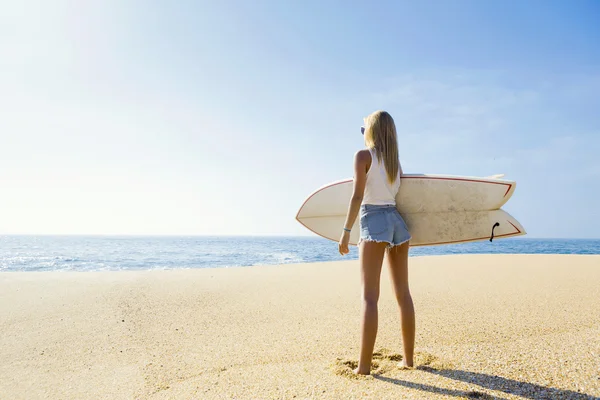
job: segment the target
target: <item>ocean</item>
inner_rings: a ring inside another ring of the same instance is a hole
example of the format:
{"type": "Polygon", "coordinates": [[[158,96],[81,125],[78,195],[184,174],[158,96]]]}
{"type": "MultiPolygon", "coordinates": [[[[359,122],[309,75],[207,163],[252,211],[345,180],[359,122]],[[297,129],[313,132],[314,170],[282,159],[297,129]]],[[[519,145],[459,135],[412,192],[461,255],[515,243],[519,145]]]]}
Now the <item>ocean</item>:
{"type": "MultiPolygon", "coordinates": [[[[342,257],[337,252],[337,243],[320,238],[310,237],[214,237],[192,236],[171,237],[87,236],[0,236],[0,272],[21,271],[102,271],[242,267],[358,259],[357,248],[352,247],[349,255],[342,257]]],[[[461,254],[600,254],[600,239],[542,239],[517,238],[464,244],[411,248],[410,256],[461,254]]]]}

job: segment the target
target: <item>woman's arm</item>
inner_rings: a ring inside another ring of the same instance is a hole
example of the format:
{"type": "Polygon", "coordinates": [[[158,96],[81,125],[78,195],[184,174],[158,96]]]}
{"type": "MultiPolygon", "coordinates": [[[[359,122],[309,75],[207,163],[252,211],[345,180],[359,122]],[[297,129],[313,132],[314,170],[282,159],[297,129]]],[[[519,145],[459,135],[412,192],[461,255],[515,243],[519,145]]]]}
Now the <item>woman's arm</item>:
{"type": "Polygon", "coordinates": [[[371,163],[371,156],[369,150],[361,150],[356,153],[354,159],[354,173],[353,194],[349,204],[347,215],[344,227],[346,230],[343,231],[339,244],[339,250],[341,255],[349,253],[348,245],[350,234],[349,230],[352,228],[358,215],[363,198],[366,182],[366,175],[371,163]]]}

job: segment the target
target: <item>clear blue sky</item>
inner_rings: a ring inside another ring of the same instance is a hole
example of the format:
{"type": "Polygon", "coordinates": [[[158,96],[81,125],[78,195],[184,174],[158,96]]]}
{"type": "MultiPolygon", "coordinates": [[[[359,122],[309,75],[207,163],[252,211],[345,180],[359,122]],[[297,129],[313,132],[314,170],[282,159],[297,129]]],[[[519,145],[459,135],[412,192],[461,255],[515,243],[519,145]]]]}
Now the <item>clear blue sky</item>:
{"type": "Polygon", "coordinates": [[[359,129],[365,115],[382,108],[394,115],[399,133],[401,158],[406,172],[484,176],[499,173],[518,182],[517,190],[505,209],[522,222],[532,237],[600,237],[600,3],[593,1],[436,1],[412,2],[243,1],[120,1],[78,2],[58,1],[2,2],[0,12],[0,233],[198,234],[309,234],[293,217],[307,195],[322,184],[351,176],[353,153],[363,145],[359,129]]]}

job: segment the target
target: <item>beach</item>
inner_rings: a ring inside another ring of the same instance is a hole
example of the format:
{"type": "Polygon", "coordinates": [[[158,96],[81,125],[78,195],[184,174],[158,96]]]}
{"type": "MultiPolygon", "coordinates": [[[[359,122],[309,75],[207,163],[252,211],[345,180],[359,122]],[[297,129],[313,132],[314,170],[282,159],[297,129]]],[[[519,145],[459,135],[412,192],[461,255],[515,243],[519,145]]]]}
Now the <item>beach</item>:
{"type": "Polygon", "coordinates": [[[383,270],[379,312],[379,326],[372,377],[357,377],[350,373],[359,353],[360,301],[359,263],[351,261],[228,268],[213,268],[154,271],[68,272],[7,272],[0,274],[0,399],[465,399],[588,399],[600,397],[600,256],[556,255],[455,255],[410,258],[410,281],[417,321],[415,369],[403,370],[396,367],[402,356],[399,313],[385,266],[383,270]]]}

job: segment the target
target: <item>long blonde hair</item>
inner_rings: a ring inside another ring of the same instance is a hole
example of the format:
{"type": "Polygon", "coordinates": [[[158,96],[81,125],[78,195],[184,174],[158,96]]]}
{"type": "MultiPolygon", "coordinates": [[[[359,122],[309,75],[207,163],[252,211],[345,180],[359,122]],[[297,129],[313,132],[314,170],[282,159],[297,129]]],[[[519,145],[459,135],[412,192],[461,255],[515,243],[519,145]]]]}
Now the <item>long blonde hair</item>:
{"type": "Polygon", "coordinates": [[[383,160],[389,182],[394,183],[400,170],[400,165],[398,152],[397,135],[394,121],[390,114],[384,111],[377,111],[364,118],[365,126],[365,143],[368,148],[375,150],[378,160],[383,160]]]}

